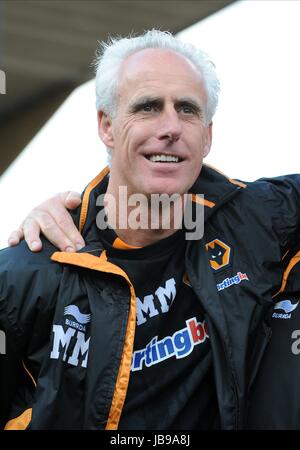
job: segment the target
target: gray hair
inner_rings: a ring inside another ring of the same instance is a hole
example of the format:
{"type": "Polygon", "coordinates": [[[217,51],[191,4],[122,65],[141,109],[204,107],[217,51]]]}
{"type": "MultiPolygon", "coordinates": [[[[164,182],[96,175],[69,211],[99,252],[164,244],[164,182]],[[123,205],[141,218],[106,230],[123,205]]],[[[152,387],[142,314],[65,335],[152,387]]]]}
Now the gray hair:
{"type": "Polygon", "coordinates": [[[206,53],[190,44],[181,41],[177,39],[169,32],[153,29],[146,32],[142,35],[134,37],[131,36],[123,38],[110,38],[107,43],[102,42],[95,61],[96,71],[96,106],[98,111],[102,111],[111,117],[115,117],[117,110],[118,80],[121,66],[125,59],[131,55],[141,50],[151,48],[155,48],[172,50],[185,57],[196,67],[202,77],[207,95],[206,120],[209,125],[217,107],[220,87],[218,78],[215,71],[215,67],[206,53]]]}
{"type": "MultiPolygon", "coordinates": [[[[207,125],[211,122],[217,108],[220,86],[218,77],[215,71],[215,66],[206,53],[190,44],[182,42],[173,36],[170,32],[152,29],[139,36],[134,36],[110,38],[108,42],[100,42],[100,47],[97,52],[95,61],[96,73],[96,107],[98,111],[102,111],[112,118],[114,118],[117,112],[118,100],[118,84],[120,69],[122,64],[126,58],[141,50],[152,48],[171,50],[185,57],[195,66],[202,78],[206,90],[207,98],[205,120],[207,125]]],[[[111,149],[107,147],[108,155],[108,163],[111,164],[111,149]]]]}

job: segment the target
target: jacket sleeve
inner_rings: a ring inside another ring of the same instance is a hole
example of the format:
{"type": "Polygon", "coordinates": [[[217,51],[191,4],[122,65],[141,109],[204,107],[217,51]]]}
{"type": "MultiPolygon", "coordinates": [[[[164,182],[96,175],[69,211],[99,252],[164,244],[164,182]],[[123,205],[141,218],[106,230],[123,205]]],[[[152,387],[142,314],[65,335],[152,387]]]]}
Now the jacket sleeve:
{"type": "MultiPolygon", "coordinates": [[[[257,182],[260,188],[257,192],[257,195],[262,202],[266,214],[269,215],[272,222],[272,226],[283,252],[287,251],[292,247],[297,246],[297,240],[299,243],[300,231],[300,175],[296,174],[297,175],[291,175],[268,179],[266,178],[258,180],[257,182]]],[[[254,200],[254,208],[255,206],[255,198],[254,200]]]]}
{"type": "Polygon", "coordinates": [[[7,421],[12,401],[18,386],[19,378],[24,370],[22,361],[26,356],[26,349],[36,330],[36,323],[42,315],[49,314],[53,306],[58,284],[57,274],[60,269],[57,264],[50,261],[49,257],[53,252],[53,248],[48,247],[39,254],[32,254],[24,242],[16,247],[0,251],[0,372],[0,429],[4,426],[7,421]]]}

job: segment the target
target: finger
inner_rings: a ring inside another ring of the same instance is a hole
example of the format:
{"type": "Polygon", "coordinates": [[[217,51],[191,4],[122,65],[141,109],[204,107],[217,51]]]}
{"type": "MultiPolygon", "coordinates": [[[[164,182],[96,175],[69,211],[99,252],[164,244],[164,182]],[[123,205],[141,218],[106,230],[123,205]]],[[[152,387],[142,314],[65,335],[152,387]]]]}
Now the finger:
{"type": "MultiPolygon", "coordinates": [[[[45,210],[45,202],[43,205],[43,209],[40,208],[41,212],[51,215],[53,220],[54,220],[61,231],[69,240],[76,250],[78,250],[85,246],[84,240],[73,221],[71,215],[61,202],[60,199],[54,203],[47,205],[47,210],[45,210]]],[[[52,236],[50,233],[48,238],[52,243],[52,236]]],[[[61,248],[61,245],[58,246],[61,248]]]]}
{"type": "Polygon", "coordinates": [[[11,246],[16,246],[24,237],[23,231],[22,228],[20,228],[12,232],[8,238],[8,245],[11,246]]]}
{"type": "Polygon", "coordinates": [[[81,203],[81,195],[78,193],[74,191],[68,191],[66,194],[64,201],[64,205],[69,209],[71,210],[77,208],[81,203]]]}
{"type": "Polygon", "coordinates": [[[49,213],[36,209],[32,211],[32,215],[26,218],[23,224],[23,228],[25,239],[31,249],[35,242],[35,245],[39,244],[41,249],[42,244],[39,237],[41,231],[47,239],[56,247],[63,251],[76,251],[75,247],[53,219],[49,213]]]}
{"type": "Polygon", "coordinates": [[[39,237],[41,230],[39,223],[34,219],[29,216],[24,220],[24,221],[22,225],[22,231],[26,242],[31,251],[36,252],[41,250],[42,248],[42,243],[39,237]]]}

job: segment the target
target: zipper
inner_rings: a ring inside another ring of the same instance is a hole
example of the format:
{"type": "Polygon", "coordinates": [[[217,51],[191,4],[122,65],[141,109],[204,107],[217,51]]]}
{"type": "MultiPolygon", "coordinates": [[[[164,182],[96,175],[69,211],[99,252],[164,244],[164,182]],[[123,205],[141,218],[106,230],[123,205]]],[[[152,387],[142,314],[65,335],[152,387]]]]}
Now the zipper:
{"type": "MultiPolygon", "coordinates": [[[[228,349],[224,343],[224,341],[220,335],[219,331],[218,333],[220,338],[221,338],[222,346],[224,353],[228,371],[231,376],[233,383],[233,390],[235,401],[237,411],[235,415],[234,422],[234,429],[237,430],[239,429],[239,420],[240,410],[237,391],[237,382],[235,374],[235,372],[232,367],[228,353],[228,349]]],[[[216,323],[210,316],[211,321],[214,325],[216,330],[217,330],[216,323]]]]}
{"type": "MultiPolygon", "coordinates": [[[[213,317],[209,314],[209,319],[214,326],[217,331],[221,341],[222,348],[224,352],[226,364],[227,366],[227,370],[231,378],[233,383],[232,382],[233,391],[235,402],[237,412],[235,413],[234,422],[234,429],[239,429],[239,423],[240,409],[238,397],[238,391],[237,387],[238,385],[236,375],[232,365],[230,359],[227,348],[222,337],[222,336],[218,330],[217,324],[213,317]]],[[[206,310],[205,306],[203,304],[201,297],[195,288],[197,282],[193,281],[194,275],[193,270],[188,270],[188,265],[191,264],[190,259],[186,258],[187,263],[186,264],[186,269],[193,289],[202,307],[206,310]]],[[[232,192],[231,195],[232,197],[232,192]]]]}

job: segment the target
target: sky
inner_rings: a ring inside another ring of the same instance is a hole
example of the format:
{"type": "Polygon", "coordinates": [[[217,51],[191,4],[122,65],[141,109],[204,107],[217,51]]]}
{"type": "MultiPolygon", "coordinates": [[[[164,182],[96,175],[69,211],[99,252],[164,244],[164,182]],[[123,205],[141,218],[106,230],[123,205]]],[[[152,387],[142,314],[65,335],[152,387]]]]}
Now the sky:
{"type": "MultiPolygon", "coordinates": [[[[300,60],[299,56],[300,30],[299,24],[300,2],[279,0],[243,0],[235,3],[178,34],[179,38],[205,50],[214,62],[221,82],[221,92],[219,106],[213,122],[213,143],[211,151],[206,161],[231,177],[249,181],[265,176],[277,176],[289,173],[300,173],[300,128],[298,107],[300,103],[300,60]]],[[[0,233],[0,248],[5,247],[9,233],[16,228],[29,211],[40,202],[60,191],[73,190],[81,191],[86,185],[106,164],[106,151],[98,136],[95,107],[94,80],[76,89],[34,138],[0,179],[0,207],[2,214],[0,233]]]]}

